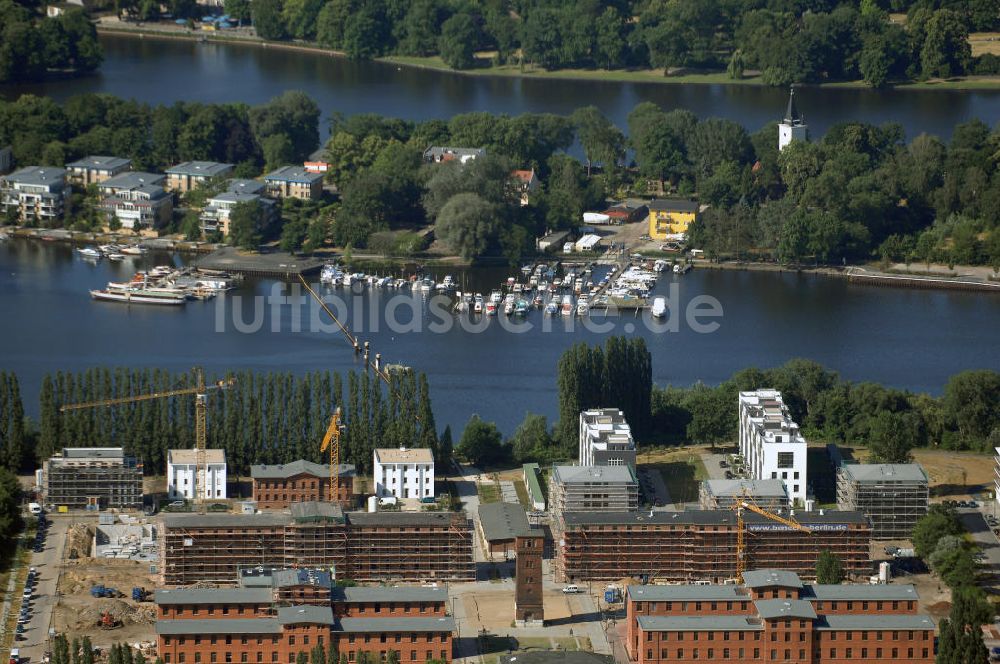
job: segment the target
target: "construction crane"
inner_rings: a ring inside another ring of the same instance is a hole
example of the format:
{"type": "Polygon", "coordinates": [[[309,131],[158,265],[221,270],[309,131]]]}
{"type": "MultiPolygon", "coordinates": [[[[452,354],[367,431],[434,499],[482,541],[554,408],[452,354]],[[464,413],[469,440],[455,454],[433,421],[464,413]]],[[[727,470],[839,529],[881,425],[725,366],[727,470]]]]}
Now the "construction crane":
{"type": "Polygon", "coordinates": [[[745,530],[744,511],[747,510],[800,532],[811,533],[810,529],[791,518],[786,518],[768,511],[756,505],[749,494],[745,492],[734,502],[732,508],[737,513],[737,540],[736,563],[736,577],[738,583],[743,583],[743,576],[745,569],[745,530]]]}
{"type": "Polygon", "coordinates": [[[331,419],[321,444],[320,452],[329,450],[329,502],[336,502],[339,494],[340,438],[343,427],[341,423],[341,408],[337,407],[331,419]]]}
{"type": "Polygon", "coordinates": [[[208,391],[228,388],[235,384],[235,380],[231,378],[220,380],[210,384],[205,383],[203,370],[199,367],[194,368],[196,384],[192,387],[156,392],[140,395],[108,399],[64,405],[59,408],[61,412],[107,406],[113,406],[131,403],[193,394],[195,398],[195,429],[196,473],[194,490],[195,502],[200,504],[203,500],[204,487],[206,472],[206,417],[208,391]]]}

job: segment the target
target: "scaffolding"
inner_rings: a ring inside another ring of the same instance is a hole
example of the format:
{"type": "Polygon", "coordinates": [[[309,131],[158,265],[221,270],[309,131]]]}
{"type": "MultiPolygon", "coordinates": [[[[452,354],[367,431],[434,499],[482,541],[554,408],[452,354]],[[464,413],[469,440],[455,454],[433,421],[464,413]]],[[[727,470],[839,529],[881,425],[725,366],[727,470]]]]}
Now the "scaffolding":
{"type": "Polygon", "coordinates": [[[871,521],[873,539],[909,539],[917,521],[927,513],[929,493],[928,478],[919,464],[846,464],[839,466],[837,474],[837,503],[839,509],[862,511],[871,521]]]}
{"type": "Polygon", "coordinates": [[[143,467],[135,458],[124,454],[122,448],[65,448],[61,455],[52,457],[43,464],[43,486],[44,502],[49,506],[58,508],[95,510],[112,509],[139,510],[143,504],[143,467]]]}

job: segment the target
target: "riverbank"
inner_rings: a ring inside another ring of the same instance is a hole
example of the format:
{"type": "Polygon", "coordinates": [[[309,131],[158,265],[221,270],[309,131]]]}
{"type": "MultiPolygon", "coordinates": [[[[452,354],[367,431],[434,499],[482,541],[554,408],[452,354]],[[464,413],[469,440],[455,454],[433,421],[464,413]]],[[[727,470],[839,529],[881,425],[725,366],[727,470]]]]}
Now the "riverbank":
{"type": "MultiPolygon", "coordinates": [[[[624,83],[689,84],[765,87],[759,76],[749,76],[739,79],[732,79],[724,72],[665,74],[663,69],[625,70],[566,69],[548,71],[533,65],[490,65],[467,70],[456,70],[449,67],[437,56],[384,56],[374,61],[388,65],[464,76],[566,80],[624,83]]],[[[347,58],[345,53],[329,49],[314,43],[269,41],[238,29],[223,31],[197,31],[171,24],[128,23],[119,21],[117,17],[106,16],[99,19],[96,30],[101,33],[139,38],[166,39],[210,43],[233,44],[308,53],[337,58],[347,58]]],[[[969,76],[897,84],[892,88],[903,90],[1000,90],[1000,76],[969,76]]],[[[808,87],[860,89],[871,90],[869,86],[861,80],[815,84],[808,87]]]]}
{"type": "Polygon", "coordinates": [[[10,226],[0,227],[1,231],[13,238],[31,239],[49,242],[61,242],[76,245],[115,244],[131,244],[140,243],[154,249],[200,254],[213,252],[221,246],[214,243],[184,241],[167,238],[137,236],[133,234],[73,231],[66,229],[50,229],[10,226]]]}

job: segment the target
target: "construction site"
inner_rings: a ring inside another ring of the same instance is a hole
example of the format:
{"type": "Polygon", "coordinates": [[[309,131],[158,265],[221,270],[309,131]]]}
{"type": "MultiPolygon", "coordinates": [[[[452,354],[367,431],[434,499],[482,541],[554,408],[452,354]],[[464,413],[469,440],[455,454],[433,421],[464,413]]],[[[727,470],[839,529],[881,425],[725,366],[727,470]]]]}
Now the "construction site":
{"type": "Polygon", "coordinates": [[[71,509],[96,510],[113,508],[134,510],[142,508],[143,494],[143,466],[133,457],[125,454],[122,448],[65,448],[60,455],[53,456],[43,464],[41,488],[44,503],[56,511],[67,511],[71,509]]]}
{"type": "Polygon", "coordinates": [[[837,503],[839,509],[863,511],[870,519],[873,539],[908,539],[917,521],[927,513],[929,493],[929,480],[920,464],[843,464],[837,470],[837,503]]]}

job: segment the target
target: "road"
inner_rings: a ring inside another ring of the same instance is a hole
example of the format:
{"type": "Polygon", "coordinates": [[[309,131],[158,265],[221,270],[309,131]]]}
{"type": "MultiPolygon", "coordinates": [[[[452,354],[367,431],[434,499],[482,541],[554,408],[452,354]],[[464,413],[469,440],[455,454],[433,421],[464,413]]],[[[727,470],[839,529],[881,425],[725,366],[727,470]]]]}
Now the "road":
{"type": "Polygon", "coordinates": [[[51,524],[48,530],[43,551],[39,553],[32,553],[31,566],[37,569],[39,579],[31,604],[32,613],[22,640],[18,644],[22,657],[30,657],[31,661],[40,661],[44,652],[49,649],[47,643],[53,608],[57,600],[56,591],[68,529],[72,522],[72,518],[63,516],[55,516],[50,519],[51,524]]]}
{"type": "MultiPolygon", "coordinates": [[[[479,503],[477,484],[480,479],[480,471],[472,466],[460,464],[456,461],[460,474],[460,478],[451,478],[462,504],[462,508],[473,522],[474,532],[474,560],[479,563],[488,561],[479,534],[480,530],[478,513],[479,503]]],[[[481,567],[477,563],[477,569],[481,567]]]]}

